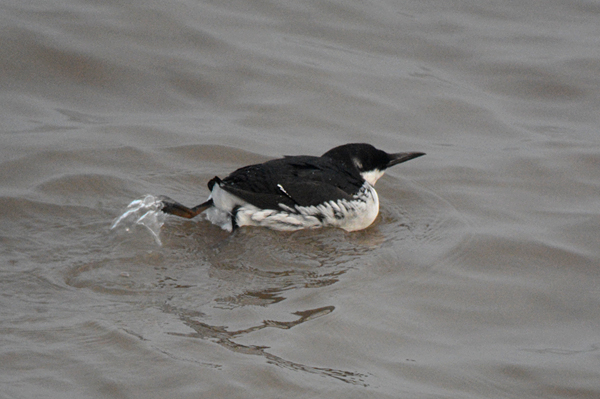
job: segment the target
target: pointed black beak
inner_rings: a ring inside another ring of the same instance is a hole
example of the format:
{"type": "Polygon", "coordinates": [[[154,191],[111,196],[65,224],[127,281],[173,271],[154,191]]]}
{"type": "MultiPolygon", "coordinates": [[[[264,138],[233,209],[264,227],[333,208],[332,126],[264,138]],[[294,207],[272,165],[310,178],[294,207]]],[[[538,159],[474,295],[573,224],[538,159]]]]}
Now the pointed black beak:
{"type": "Polygon", "coordinates": [[[412,159],[425,155],[425,153],[419,152],[405,152],[407,153],[403,153],[389,154],[390,160],[387,166],[388,168],[394,165],[405,162],[412,159]]]}

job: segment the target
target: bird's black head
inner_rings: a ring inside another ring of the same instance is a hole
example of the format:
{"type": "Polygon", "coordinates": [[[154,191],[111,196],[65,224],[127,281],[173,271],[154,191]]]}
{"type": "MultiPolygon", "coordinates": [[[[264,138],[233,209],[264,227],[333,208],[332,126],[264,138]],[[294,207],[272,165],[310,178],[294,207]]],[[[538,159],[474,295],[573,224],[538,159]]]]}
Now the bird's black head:
{"type": "Polygon", "coordinates": [[[333,148],[321,156],[337,160],[342,163],[346,167],[351,169],[354,168],[359,172],[362,177],[372,185],[383,175],[386,169],[392,166],[426,154],[419,152],[413,152],[389,154],[384,151],[380,150],[369,144],[361,143],[352,143],[333,148]]]}

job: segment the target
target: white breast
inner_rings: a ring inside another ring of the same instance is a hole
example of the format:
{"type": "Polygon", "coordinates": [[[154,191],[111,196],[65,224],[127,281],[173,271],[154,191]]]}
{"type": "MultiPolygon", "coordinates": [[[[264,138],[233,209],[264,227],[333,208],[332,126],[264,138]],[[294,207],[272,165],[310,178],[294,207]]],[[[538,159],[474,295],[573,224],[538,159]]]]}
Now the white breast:
{"type": "Polygon", "coordinates": [[[322,225],[338,227],[348,231],[355,231],[364,229],[371,225],[377,217],[379,210],[379,201],[377,193],[372,185],[366,181],[357,194],[352,200],[343,200],[333,201],[314,207],[309,207],[299,210],[302,212],[313,213],[315,210],[326,216],[322,225]]]}
{"type": "Polygon", "coordinates": [[[374,186],[378,179],[382,177],[385,173],[385,171],[381,171],[377,169],[375,169],[375,170],[367,172],[361,172],[361,174],[362,178],[372,186],[374,186]]]}

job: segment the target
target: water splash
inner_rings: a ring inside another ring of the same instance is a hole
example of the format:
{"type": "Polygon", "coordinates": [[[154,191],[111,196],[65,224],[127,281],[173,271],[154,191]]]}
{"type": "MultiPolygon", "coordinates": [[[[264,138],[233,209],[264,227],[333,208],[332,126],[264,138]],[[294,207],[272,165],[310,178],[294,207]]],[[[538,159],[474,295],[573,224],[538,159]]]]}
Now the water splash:
{"type": "Polygon", "coordinates": [[[133,227],[140,225],[148,229],[154,238],[158,245],[162,245],[159,235],[162,226],[167,215],[161,211],[163,204],[158,198],[152,195],[146,195],[144,198],[132,201],[128,206],[126,211],[120,217],[116,218],[111,227],[111,231],[121,225],[125,231],[130,232],[133,227]]]}

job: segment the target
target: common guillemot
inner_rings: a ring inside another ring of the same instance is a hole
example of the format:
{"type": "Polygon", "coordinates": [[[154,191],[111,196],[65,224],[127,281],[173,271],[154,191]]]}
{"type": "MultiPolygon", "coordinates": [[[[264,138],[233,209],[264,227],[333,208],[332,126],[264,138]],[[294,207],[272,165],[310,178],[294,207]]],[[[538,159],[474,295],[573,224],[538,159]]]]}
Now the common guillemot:
{"type": "Polygon", "coordinates": [[[310,156],[290,156],[240,168],[223,179],[215,177],[207,183],[211,193],[206,202],[192,208],[188,208],[166,196],[160,197],[163,212],[190,219],[205,211],[208,220],[224,229],[229,231],[242,226],[261,226],[288,231],[329,226],[339,227],[347,231],[363,230],[372,224],[379,212],[379,200],[374,185],[388,167],[425,155],[421,152],[409,152],[389,154],[369,144],[355,143],[332,148],[320,157],[310,156]]]}

